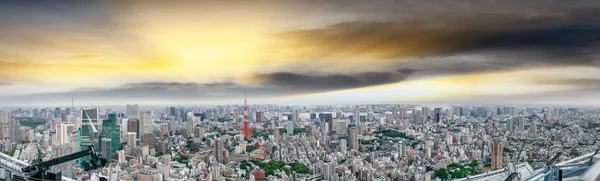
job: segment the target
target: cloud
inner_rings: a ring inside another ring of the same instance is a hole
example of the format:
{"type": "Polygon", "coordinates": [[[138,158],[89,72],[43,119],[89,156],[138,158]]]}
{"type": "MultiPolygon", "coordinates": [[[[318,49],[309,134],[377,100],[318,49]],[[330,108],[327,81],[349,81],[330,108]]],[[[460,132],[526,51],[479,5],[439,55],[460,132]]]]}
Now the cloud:
{"type": "Polygon", "coordinates": [[[33,94],[22,96],[0,97],[3,102],[20,101],[35,101],[48,102],[64,100],[74,97],[79,100],[92,103],[99,100],[159,100],[182,101],[195,101],[200,100],[207,101],[225,99],[241,99],[245,90],[255,98],[267,98],[319,92],[384,84],[402,81],[410,75],[412,70],[402,70],[383,72],[369,72],[353,74],[316,74],[312,75],[281,72],[254,75],[261,78],[262,82],[248,85],[231,82],[198,83],[184,82],[145,82],[125,84],[117,87],[109,88],[95,87],[81,88],[66,92],[33,94]]]}
{"type": "Polygon", "coordinates": [[[600,9],[589,8],[581,11],[571,11],[530,16],[505,14],[475,14],[465,17],[451,16],[435,20],[424,19],[375,21],[365,20],[339,23],[320,28],[289,31],[273,35],[282,41],[279,52],[288,52],[294,59],[310,60],[310,64],[315,64],[319,66],[353,64],[368,67],[376,65],[381,69],[411,69],[417,71],[415,75],[444,74],[455,74],[525,68],[535,66],[584,64],[593,63],[600,58],[600,54],[596,51],[600,46],[600,9]]]}

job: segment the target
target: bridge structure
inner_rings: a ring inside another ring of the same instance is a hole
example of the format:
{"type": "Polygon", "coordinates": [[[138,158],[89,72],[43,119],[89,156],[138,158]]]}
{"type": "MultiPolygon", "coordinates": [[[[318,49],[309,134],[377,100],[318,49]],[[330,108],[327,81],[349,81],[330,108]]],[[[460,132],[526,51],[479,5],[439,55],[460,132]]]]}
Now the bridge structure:
{"type": "MultiPolygon", "coordinates": [[[[572,177],[572,178],[581,176],[582,178],[587,175],[588,178],[600,178],[600,173],[596,171],[596,174],[587,171],[593,168],[598,168],[600,171],[600,163],[598,160],[594,165],[590,164],[591,159],[599,152],[594,152],[586,154],[555,164],[554,166],[533,170],[528,163],[517,164],[516,169],[513,173],[518,173],[522,179],[519,180],[530,181],[539,181],[558,180],[559,175],[562,178],[568,177],[572,177]],[[597,167],[593,166],[598,165],[597,167]]],[[[490,171],[482,174],[470,176],[466,178],[456,179],[453,181],[481,181],[504,180],[508,178],[512,174],[510,170],[506,168],[490,171]]],[[[586,180],[584,179],[570,179],[573,180],[586,180]]],[[[600,156],[596,156],[596,157],[600,160],[600,156]]]]}
{"type": "Polygon", "coordinates": [[[26,173],[23,172],[22,169],[23,168],[30,166],[30,164],[20,160],[12,157],[3,153],[0,153],[0,180],[27,180],[30,176],[26,173]]]}

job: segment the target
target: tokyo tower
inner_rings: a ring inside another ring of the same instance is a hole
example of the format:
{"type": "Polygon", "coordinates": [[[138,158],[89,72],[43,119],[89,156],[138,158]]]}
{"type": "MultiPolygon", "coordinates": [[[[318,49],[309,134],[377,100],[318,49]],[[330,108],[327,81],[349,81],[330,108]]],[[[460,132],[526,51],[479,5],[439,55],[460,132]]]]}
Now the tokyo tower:
{"type": "Polygon", "coordinates": [[[247,103],[246,96],[246,90],[245,92],[244,109],[244,119],[243,126],[241,134],[244,136],[249,137],[251,136],[251,132],[249,127],[248,114],[248,109],[246,103],[247,103]]]}

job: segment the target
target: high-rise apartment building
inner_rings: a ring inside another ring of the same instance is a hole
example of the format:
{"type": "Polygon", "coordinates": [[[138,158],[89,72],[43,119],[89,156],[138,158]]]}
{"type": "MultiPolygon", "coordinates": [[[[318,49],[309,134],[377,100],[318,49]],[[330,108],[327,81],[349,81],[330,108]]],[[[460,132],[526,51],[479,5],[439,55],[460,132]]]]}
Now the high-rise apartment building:
{"type": "Polygon", "coordinates": [[[0,112],[0,135],[4,136],[2,137],[6,137],[10,136],[10,124],[12,119],[12,115],[11,112],[1,111],[0,112]]]}
{"type": "Polygon", "coordinates": [[[137,104],[135,104],[129,105],[129,104],[125,107],[127,108],[126,110],[126,114],[127,118],[132,118],[139,119],[139,108],[137,104]]]}
{"type": "Polygon", "coordinates": [[[354,150],[358,151],[359,147],[358,149],[358,130],[355,126],[351,126],[349,129],[349,146],[350,150],[354,150]]]}
{"type": "Polygon", "coordinates": [[[402,105],[400,115],[400,119],[406,119],[407,115],[407,109],[404,105],[403,107],[402,105]]]}
{"type": "Polygon", "coordinates": [[[149,110],[148,111],[144,111],[140,112],[139,127],[141,134],[147,134],[152,133],[153,127],[153,112],[149,110]]]}
{"type": "Polygon", "coordinates": [[[493,144],[492,145],[492,159],[491,168],[494,169],[499,169],[503,168],[502,162],[503,156],[504,143],[500,140],[494,140],[493,144]]]}

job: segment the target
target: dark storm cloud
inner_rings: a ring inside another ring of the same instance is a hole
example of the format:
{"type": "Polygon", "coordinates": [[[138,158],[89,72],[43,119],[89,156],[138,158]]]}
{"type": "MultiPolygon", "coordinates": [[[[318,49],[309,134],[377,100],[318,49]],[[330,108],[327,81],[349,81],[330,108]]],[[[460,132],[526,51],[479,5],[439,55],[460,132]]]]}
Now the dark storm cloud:
{"type": "Polygon", "coordinates": [[[416,76],[426,76],[434,74],[457,74],[522,68],[543,65],[586,65],[599,59],[600,39],[600,7],[585,7],[579,9],[565,10],[559,9],[555,12],[548,12],[536,15],[487,13],[432,18],[422,17],[411,19],[376,21],[367,20],[338,23],[321,28],[290,31],[275,35],[286,43],[288,47],[304,50],[305,54],[297,55],[302,58],[318,61],[320,57],[352,55],[356,57],[365,56],[390,64],[389,69],[409,69],[417,71],[416,76]]]}
{"type": "Polygon", "coordinates": [[[310,93],[367,86],[377,85],[402,81],[410,75],[413,71],[405,69],[387,72],[372,72],[352,74],[344,75],[346,74],[323,75],[317,74],[313,75],[299,74],[283,72],[256,75],[264,80],[264,82],[256,85],[244,85],[231,82],[219,82],[202,84],[196,83],[162,82],[146,82],[126,84],[115,88],[82,88],[69,92],[38,94],[23,96],[0,98],[0,100],[9,102],[13,100],[38,100],[51,101],[66,100],[73,96],[81,100],[130,99],[135,100],[140,99],[149,100],[211,100],[220,99],[241,98],[245,89],[255,98],[260,97],[285,96],[299,94],[310,93]]]}
{"type": "Polygon", "coordinates": [[[352,74],[348,75],[344,74],[313,75],[284,72],[279,72],[275,73],[258,75],[259,79],[266,80],[264,85],[288,89],[292,90],[296,89],[312,91],[322,91],[331,90],[352,88],[376,85],[399,82],[410,76],[413,72],[413,70],[405,69],[400,69],[395,71],[383,72],[369,72],[352,74]]]}

